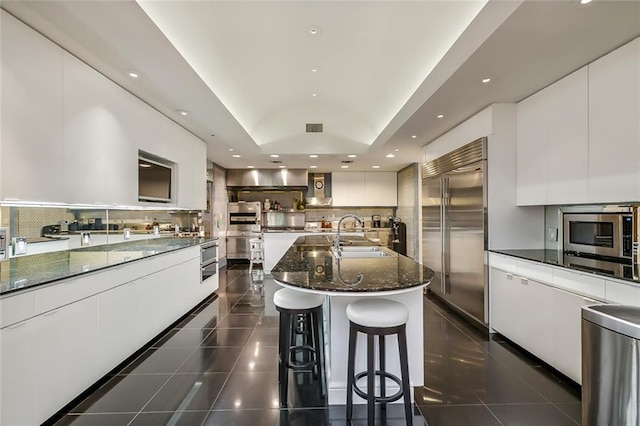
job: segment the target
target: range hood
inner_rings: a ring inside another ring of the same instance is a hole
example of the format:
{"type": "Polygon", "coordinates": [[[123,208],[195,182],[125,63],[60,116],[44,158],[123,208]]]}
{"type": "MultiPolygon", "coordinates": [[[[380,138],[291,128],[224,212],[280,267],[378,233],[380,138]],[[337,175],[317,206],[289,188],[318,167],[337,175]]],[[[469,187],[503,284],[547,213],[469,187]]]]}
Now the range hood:
{"type": "Polygon", "coordinates": [[[240,189],[250,190],[261,189],[282,189],[307,191],[308,183],[308,173],[306,169],[228,169],[226,172],[227,188],[240,189]]]}
{"type": "Polygon", "coordinates": [[[306,206],[324,207],[328,207],[332,206],[331,189],[331,173],[314,173],[309,175],[309,188],[305,202],[306,206]]]}

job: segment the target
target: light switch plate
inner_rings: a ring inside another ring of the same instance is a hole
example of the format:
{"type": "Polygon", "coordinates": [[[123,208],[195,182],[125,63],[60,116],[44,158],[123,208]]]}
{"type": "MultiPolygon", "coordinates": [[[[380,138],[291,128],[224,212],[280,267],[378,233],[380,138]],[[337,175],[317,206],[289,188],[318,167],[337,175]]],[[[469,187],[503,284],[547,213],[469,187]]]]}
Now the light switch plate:
{"type": "Polygon", "coordinates": [[[548,228],[548,240],[550,241],[557,242],[558,240],[558,228],[555,228],[552,227],[548,228]]]}

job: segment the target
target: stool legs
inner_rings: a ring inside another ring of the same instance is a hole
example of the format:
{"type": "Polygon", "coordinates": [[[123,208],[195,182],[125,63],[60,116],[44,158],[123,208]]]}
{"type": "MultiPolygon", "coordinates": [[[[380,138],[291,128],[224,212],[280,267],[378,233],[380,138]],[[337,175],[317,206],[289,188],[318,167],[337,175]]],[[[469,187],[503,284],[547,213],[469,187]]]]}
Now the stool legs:
{"type": "Polygon", "coordinates": [[[399,352],[400,356],[401,372],[403,388],[406,421],[408,426],[413,426],[413,419],[411,407],[411,402],[409,382],[408,361],[408,354],[406,336],[406,329],[404,326],[398,334],[399,352]]]}
{"type": "Polygon", "coordinates": [[[355,370],[355,355],[357,332],[353,327],[350,327],[349,334],[348,361],[347,384],[347,407],[346,420],[352,420],[353,398],[353,389],[355,370]]]}
{"type": "MultiPolygon", "coordinates": [[[[379,338],[379,359],[380,369],[379,367],[380,372],[386,371],[385,366],[385,335],[381,335],[379,338]]],[[[384,400],[386,393],[386,381],[385,377],[383,373],[379,374],[380,380],[380,397],[384,400]]],[[[383,414],[386,409],[386,403],[381,401],[381,410],[383,414]]]]}
{"type": "Polygon", "coordinates": [[[369,333],[367,336],[367,408],[368,426],[374,426],[375,414],[375,363],[374,340],[375,336],[369,333]]]}
{"type": "Polygon", "coordinates": [[[291,334],[289,331],[291,328],[291,315],[285,312],[280,312],[279,352],[278,376],[279,378],[279,389],[280,407],[287,407],[288,393],[288,373],[289,349],[291,346],[291,334]]]}

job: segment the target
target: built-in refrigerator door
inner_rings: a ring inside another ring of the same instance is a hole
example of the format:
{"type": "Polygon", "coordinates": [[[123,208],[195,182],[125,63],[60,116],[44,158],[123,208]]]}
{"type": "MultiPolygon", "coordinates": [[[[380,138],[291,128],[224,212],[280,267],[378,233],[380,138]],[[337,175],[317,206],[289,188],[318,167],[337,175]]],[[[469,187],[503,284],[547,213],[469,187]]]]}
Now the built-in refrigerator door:
{"type": "Polygon", "coordinates": [[[443,242],[442,235],[442,180],[439,176],[422,180],[422,244],[422,263],[434,271],[434,276],[429,287],[431,291],[439,295],[443,294],[442,283],[442,246],[443,242]]]}
{"type": "Polygon", "coordinates": [[[444,179],[444,195],[443,199],[444,209],[444,239],[443,243],[444,297],[459,308],[469,314],[480,322],[486,325],[485,302],[486,273],[484,260],[485,252],[485,219],[484,172],[483,161],[445,174],[444,179]]]}

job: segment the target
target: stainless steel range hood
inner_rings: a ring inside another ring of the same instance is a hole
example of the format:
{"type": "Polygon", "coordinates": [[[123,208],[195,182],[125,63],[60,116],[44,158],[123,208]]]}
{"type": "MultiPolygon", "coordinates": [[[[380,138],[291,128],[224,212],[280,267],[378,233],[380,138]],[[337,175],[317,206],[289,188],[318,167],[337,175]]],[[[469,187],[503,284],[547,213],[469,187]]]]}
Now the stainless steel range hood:
{"type": "Polygon", "coordinates": [[[245,169],[228,169],[226,172],[227,188],[251,190],[260,189],[278,189],[299,190],[306,191],[308,184],[308,173],[306,169],[253,169],[249,170],[245,169]]]}
{"type": "Polygon", "coordinates": [[[314,173],[309,175],[309,189],[305,203],[307,206],[324,207],[328,207],[332,206],[331,187],[331,173],[314,173]]]}

